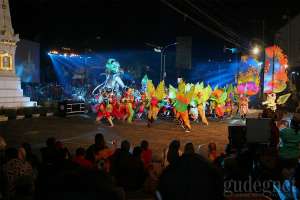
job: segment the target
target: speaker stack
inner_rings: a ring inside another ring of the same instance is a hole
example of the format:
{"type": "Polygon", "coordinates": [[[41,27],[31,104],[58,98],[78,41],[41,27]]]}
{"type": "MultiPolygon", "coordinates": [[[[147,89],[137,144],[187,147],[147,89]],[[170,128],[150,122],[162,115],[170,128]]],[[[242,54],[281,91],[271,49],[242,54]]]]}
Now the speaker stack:
{"type": "Polygon", "coordinates": [[[85,112],[85,103],[82,101],[65,100],[60,102],[59,101],[58,107],[59,113],[61,116],[65,116],[77,114],[84,114],[85,112]]]}
{"type": "Polygon", "coordinates": [[[246,125],[236,125],[228,126],[228,134],[229,146],[230,150],[240,150],[248,145],[255,145],[260,144],[258,145],[264,144],[268,145],[270,143],[271,139],[271,119],[269,118],[247,118],[246,121],[246,125]]]}
{"type": "Polygon", "coordinates": [[[176,41],[178,43],[176,46],[176,68],[179,69],[191,69],[192,65],[192,37],[187,36],[185,37],[178,37],[177,36],[176,41]]]}

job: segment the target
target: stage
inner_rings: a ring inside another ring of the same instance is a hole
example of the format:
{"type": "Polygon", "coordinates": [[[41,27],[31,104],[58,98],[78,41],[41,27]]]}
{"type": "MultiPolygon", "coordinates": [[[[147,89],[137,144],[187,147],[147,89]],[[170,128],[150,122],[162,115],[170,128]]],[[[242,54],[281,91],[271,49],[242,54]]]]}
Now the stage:
{"type": "Polygon", "coordinates": [[[220,121],[209,121],[209,125],[205,126],[200,123],[192,123],[192,130],[190,133],[186,133],[175,121],[167,120],[157,120],[152,127],[148,128],[145,120],[135,120],[131,125],[125,122],[115,121],[115,127],[111,128],[105,123],[95,124],[93,116],[83,115],[64,118],[60,117],[43,117],[36,119],[32,119],[14,120],[8,121],[5,125],[1,124],[1,131],[0,135],[5,138],[9,146],[17,146],[23,142],[29,142],[36,153],[40,148],[45,145],[45,142],[48,137],[55,137],[56,139],[61,141],[74,153],[75,149],[79,147],[86,147],[93,143],[94,135],[97,133],[103,133],[109,146],[113,139],[117,139],[120,142],[125,139],[129,140],[132,145],[137,145],[144,139],[149,141],[150,147],[153,151],[154,159],[160,160],[164,148],[167,148],[171,140],[178,139],[181,141],[181,149],[183,149],[184,144],[191,141],[195,146],[196,150],[200,148],[200,152],[206,154],[207,150],[207,144],[211,142],[215,142],[219,153],[224,151],[225,145],[228,144],[228,125],[233,122],[240,120],[228,119],[220,121]]]}

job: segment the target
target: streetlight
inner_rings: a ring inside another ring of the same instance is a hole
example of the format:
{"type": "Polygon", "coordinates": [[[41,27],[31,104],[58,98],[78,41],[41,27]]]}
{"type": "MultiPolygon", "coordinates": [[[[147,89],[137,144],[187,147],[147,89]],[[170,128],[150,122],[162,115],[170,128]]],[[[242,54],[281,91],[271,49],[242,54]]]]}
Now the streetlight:
{"type": "Polygon", "coordinates": [[[177,45],[180,43],[176,42],[174,43],[172,43],[164,46],[160,46],[148,43],[145,43],[145,44],[154,48],[153,50],[158,53],[160,53],[161,58],[160,75],[160,81],[165,79],[164,78],[166,77],[165,67],[166,59],[165,61],[166,54],[165,54],[168,47],[177,45]]]}
{"type": "MultiPolygon", "coordinates": [[[[162,80],[164,80],[166,76],[166,68],[165,70],[166,64],[166,53],[165,53],[168,47],[177,45],[180,43],[176,42],[174,43],[172,43],[167,45],[162,48],[161,53],[161,58],[163,58],[163,66],[161,66],[162,70],[161,68],[162,74],[162,80]]],[[[161,62],[162,64],[162,61],[161,62]]]]}

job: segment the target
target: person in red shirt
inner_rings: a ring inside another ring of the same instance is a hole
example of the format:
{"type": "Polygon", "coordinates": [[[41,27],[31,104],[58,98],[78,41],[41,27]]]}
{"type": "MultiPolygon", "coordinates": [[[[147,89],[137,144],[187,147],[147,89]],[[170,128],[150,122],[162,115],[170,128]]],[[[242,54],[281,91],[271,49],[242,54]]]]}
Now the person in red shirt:
{"type": "Polygon", "coordinates": [[[149,145],[148,141],[144,140],[141,143],[142,152],[141,154],[141,158],[144,163],[145,168],[147,169],[151,163],[152,161],[152,151],[153,150],[149,149],[149,145]]]}
{"type": "Polygon", "coordinates": [[[80,147],[76,150],[76,154],[73,160],[73,162],[84,168],[89,169],[93,169],[94,167],[93,163],[85,158],[85,149],[80,147]]]}
{"type": "Polygon", "coordinates": [[[217,157],[218,156],[217,153],[217,148],[215,143],[209,143],[208,146],[208,159],[213,162],[217,157]]]}

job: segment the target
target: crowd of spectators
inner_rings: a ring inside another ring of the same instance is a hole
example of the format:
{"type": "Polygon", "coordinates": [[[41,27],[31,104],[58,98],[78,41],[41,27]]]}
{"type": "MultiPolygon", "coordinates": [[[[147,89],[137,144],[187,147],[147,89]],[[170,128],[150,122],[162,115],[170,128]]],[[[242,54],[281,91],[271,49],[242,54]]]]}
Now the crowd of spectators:
{"type": "Polygon", "coordinates": [[[172,141],[166,151],[166,158],[165,162],[162,161],[159,170],[155,167],[152,158],[152,151],[147,141],[143,140],[139,146],[132,147],[129,141],[125,140],[118,146],[117,141],[108,147],[102,134],[95,134],[95,139],[94,144],[90,145],[87,149],[80,147],[72,155],[62,142],[58,141],[54,138],[48,138],[44,147],[40,149],[40,156],[35,155],[32,151],[29,143],[24,143],[18,148],[7,147],[4,139],[0,136],[0,145],[1,149],[0,154],[1,164],[0,189],[0,199],[81,199],[129,199],[134,196],[137,199],[157,198],[168,199],[182,199],[188,191],[190,198],[195,195],[211,195],[217,199],[222,199],[223,193],[223,187],[222,176],[214,166],[210,162],[200,155],[195,153],[194,147],[192,143],[187,143],[184,148],[183,152],[180,151],[180,141],[176,140],[172,141]],[[181,191],[184,187],[186,191],[181,191]],[[206,181],[198,181],[202,179],[206,181]]]}
{"type": "MultiPolygon", "coordinates": [[[[236,193],[234,185],[228,185],[229,181],[244,181],[250,178],[257,181],[272,180],[282,182],[282,186],[274,189],[272,184],[268,191],[276,191],[268,194],[272,196],[283,196],[287,199],[299,199],[300,177],[300,168],[299,164],[300,148],[299,118],[295,115],[290,122],[280,117],[273,117],[272,126],[272,141],[268,147],[258,145],[241,150],[221,153],[217,153],[217,147],[215,143],[209,143],[207,155],[200,154],[192,143],[187,143],[182,146],[180,140],[173,140],[163,152],[159,171],[152,159],[152,151],[148,141],[143,140],[139,145],[133,147],[128,140],[124,140],[119,144],[115,141],[108,145],[101,133],[95,135],[94,143],[87,148],[80,147],[74,152],[69,152],[62,142],[58,141],[54,138],[48,138],[44,147],[40,149],[40,155],[34,154],[29,143],[23,143],[17,148],[7,146],[4,139],[0,136],[0,199],[11,200],[50,199],[153,199],[163,200],[168,199],[231,199],[226,195],[236,193]]],[[[267,117],[268,113],[263,113],[262,117],[267,117]]]]}

